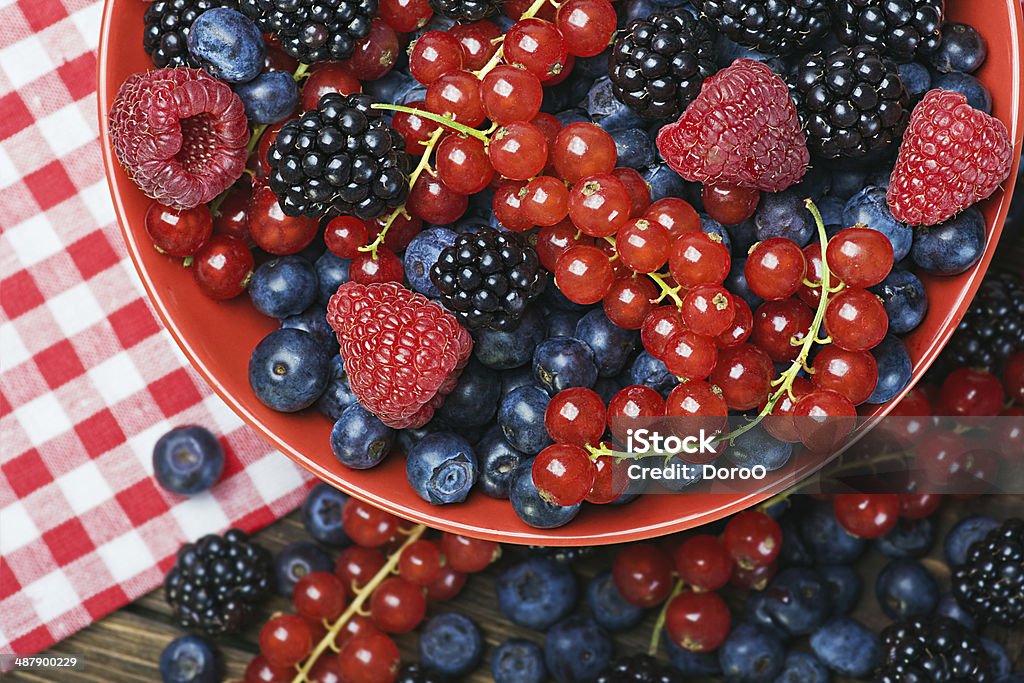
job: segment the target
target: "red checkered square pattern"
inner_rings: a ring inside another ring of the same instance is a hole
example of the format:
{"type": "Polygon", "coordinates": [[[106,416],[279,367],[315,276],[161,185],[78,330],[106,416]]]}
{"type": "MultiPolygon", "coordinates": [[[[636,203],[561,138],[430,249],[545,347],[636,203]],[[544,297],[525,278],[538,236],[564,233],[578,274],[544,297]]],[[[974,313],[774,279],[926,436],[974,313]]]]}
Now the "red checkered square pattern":
{"type": "Polygon", "coordinates": [[[302,500],[309,478],[235,419],[183,361],[140,293],[120,239],[102,170],[96,118],[96,47],[102,3],[96,0],[20,0],[0,4],[0,204],[4,212],[0,225],[0,453],[0,653],[30,654],[41,650],[157,586],[181,543],[234,525],[252,531],[286,513],[302,500]],[[151,450],[159,435],[178,422],[204,424],[220,435],[228,460],[223,480],[211,491],[192,501],[162,492],[152,477],[151,450]],[[209,514],[212,500],[220,514],[209,514]]]}

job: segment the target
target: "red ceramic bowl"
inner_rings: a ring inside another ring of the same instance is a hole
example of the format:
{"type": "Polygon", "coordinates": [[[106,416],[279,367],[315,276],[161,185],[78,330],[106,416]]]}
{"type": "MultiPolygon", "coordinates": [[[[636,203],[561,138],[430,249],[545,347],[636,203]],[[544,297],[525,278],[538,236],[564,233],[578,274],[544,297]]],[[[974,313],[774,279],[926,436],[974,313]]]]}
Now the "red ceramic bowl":
{"type": "MultiPolygon", "coordinates": [[[[156,253],[144,231],[143,216],[149,202],[126,176],[113,156],[106,130],[107,113],[119,86],[129,74],[152,67],[141,46],[142,15],[147,4],[138,0],[106,0],[99,51],[99,113],[108,181],[128,249],[157,312],[186,355],[215,391],[248,423],[295,462],[336,487],[401,516],[437,528],[505,542],[558,545],[588,545],[630,541],[661,535],[707,523],[757,503],[775,492],[771,486],[757,495],[703,494],[646,496],[622,508],[588,507],[568,526],[550,531],[531,529],[517,518],[507,501],[496,501],[476,492],[466,504],[434,507],[421,500],[406,482],[403,458],[395,456],[371,471],[353,471],[338,464],[329,447],[330,424],[316,410],[297,415],[279,414],[260,404],[247,385],[247,364],[250,351],[276,324],[256,312],[245,297],[226,303],[213,302],[198,291],[189,272],[179,262],[156,253]]],[[[948,0],[950,18],[972,23],[988,39],[989,57],[977,75],[993,93],[994,113],[1005,123],[1015,141],[1015,159],[1020,157],[1022,122],[1022,28],[1020,0],[986,0],[984,12],[973,0],[948,0]]],[[[992,256],[1005,218],[1015,177],[1012,173],[1003,190],[982,205],[988,227],[989,249],[979,264],[956,278],[925,278],[931,306],[925,322],[905,340],[915,364],[914,380],[919,379],[954,330],[976,290],[992,256]]],[[[796,463],[804,476],[821,467],[822,461],[806,457],[796,463]]],[[[881,416],[887,410],[881,406],[873,414],[881,416]]]]}

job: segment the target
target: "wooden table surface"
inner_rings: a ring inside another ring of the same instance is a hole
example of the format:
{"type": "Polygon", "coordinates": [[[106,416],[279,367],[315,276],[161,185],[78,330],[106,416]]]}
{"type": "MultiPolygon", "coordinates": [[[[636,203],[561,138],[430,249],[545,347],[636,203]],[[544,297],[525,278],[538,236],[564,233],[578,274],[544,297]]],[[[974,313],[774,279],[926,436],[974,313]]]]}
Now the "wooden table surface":
{"type": "MultiPolygon", "coordinates": [[[[157,590],[94,624],[56,646],[46,654],[79,656],[88,661],[85,670],[60,672],[18,672],[7,675],[6,680],[28,683],[159,683],[158,662],[159,653],[169,641],[183,633],[172,624],[161,590],[157,590]]],[[[521,636],[541,641],[541,634],[511,625],[497,612],[494,585],[496,571],[494,566],[486,572],[473,576],[461,594],[449,603],[431,606],[431,611],[456,609],[475,619],[485,633],[488,646],[484,665],[466,681],[474,683],[492,680],[486,662],[492,648],[509,636],[521,636]]],[[[1024,515],[1024,496],[982,497],[971,501],[947,500],[938,517],[943,534],[961,516],[982,511],[998,518],[1024,515]]],[[[259,623],[255,623],[243,633],[219,643],[228,663],[229,681],[240,680],[247,663],[257,651],[256,637],[263,618],[275,611],[290,611],[289,601],[276,596],[264,609],[259,623]]],[[[859,564],[865,577],[865,592],[855,615],[865,623],[879,630],[889,621],[878,608],[873,595],[873,578],[885,559],[872,549],[859,564]]],[[[307,538],[297,514],[292,514],[256,535],[260,542],[275,552],[288,542],[307,538]]],[[[616,652],[621,655],[645,650],[655,616],[653,612],[638,628],[616,637],[616,652]]],[[[989,628],[984,634],[1006,646],[1018,670],[1024,671],[1024,628],[1013,631],[989,628]]],[[[612,549],[602,549],[586,560],[575,563],[575,568],[582,577],[609,566],[612,549]]],[[[944,585],[948,585],[948,568],[941,562],[941,540],[925,563],[944,585]]],[[[404,661],[415,661],[416,634],[398,637],[404,661]]],[[[522,551],[509,547],[498,568],[522,551]]]]}

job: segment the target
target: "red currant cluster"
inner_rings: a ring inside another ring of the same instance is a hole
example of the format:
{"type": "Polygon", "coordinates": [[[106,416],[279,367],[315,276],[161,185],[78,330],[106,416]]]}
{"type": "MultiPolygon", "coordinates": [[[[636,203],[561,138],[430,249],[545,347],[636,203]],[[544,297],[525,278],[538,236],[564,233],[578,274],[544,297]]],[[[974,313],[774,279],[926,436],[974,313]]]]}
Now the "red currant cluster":
{"type": "Polygon", "coordinates": [[[264,624],[259,635],[260,653],[248,665],[243,683],[329,683],[343,680],[352,683],[392,683],[399,669],[399,650],[391,635],[413,631],[425,617],[428,601],[442,602],[454,598],[464,586],[468,574],[482,571],[500,555],[500,547],[493,542],[444,533],[436,541],[423,538],[424,526],[408,527],[402,519],[352,498],[343,510],[343,528],[354,544],[340,552],[333,572],[312,572],[302,577],[295,586],[292,598],[296,614],[277,614],[264,624]]]}
{"type": "Polygon", "coordinates": [[[693,652],[709,652],[718,649],[729,635],[731,623],[730,610],[718,591],[730,584],[745,589],[762,589],[775,576],[782,539],[782,527],[771,517],[760,510],[748,510],[731,518],[720,537],[704,534],[688,536],[682,542],[667,548],[651,544],[633,544],[616,554],[612,568],[614,583],[625,600],[644,608],[664,604],[652,638],[652,649],[656,649],[662,626],[675,645],[693,652]]]}

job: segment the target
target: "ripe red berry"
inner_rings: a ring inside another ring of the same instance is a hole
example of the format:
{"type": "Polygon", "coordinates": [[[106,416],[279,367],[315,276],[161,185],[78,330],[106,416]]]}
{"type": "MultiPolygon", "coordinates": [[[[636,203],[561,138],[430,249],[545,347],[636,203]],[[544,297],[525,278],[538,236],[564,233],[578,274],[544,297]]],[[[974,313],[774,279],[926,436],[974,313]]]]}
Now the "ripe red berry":
{"type": "Polygon", "coordinates": [[[801,438],[793,418],[793,413],[797,401],[803,396],[811,392],[814,388],[812,382],[802,377],[795,377],[789,392],[785,392],[775,405],[770,415],[765,418],[763,422],[766,431],[778,440],[793,443],[799,442],[801,438]]]}
{"type": "Polygon", "coordinates": [[[899,518],[900,506],[900,497],[896,494],[882,494],[852,493],[854,494],[837,494],[833,500],[833,507],[837,519],[850,534],[863,538],[872,539],[882,537],[895,526],[899,518]]]}
{"type": "Polygon", "coordinates": [[[342,523],[345,533],[358,545],[371,548],[380,547],[389,541],[397,532],[401,521],[398,517],[360,500],[352,499],[344,507],[342,517],[342,523]]]}
{"type": "Polygon", "coordinates": [[[764,566],[775,560],[781,548],[782,533],[778,523],[764,512],[753,510],[747,510],[732,517],[727,524],[723,536],[723,542],[727,551],[736,563],[745,567],[764,566]]]}
{"type": "Polygon", "coordinates": [[[710,375],[718,360],[718,351],[711,337],[700,335],[688,329],[676,333],[668,341],[665,346],[663,362],[670,373],[678,377],[689,381],[705,379],[710,375]]]}
{"type": "Polygon", "coordinates": [[[289,683],[294,679],[295,671],[293,667],[277,667],[272,665],[261,655],[256,655],[249,663],[246,668],[243,683],[289,683]]]}
{"type": "Polygon", "coordinates": [[[573,387],[561,391],[553,397],[546,408],[544,423],[549,435],[557,443],[564,443],[578,446],[597,445],[605,431],[606,423],[606,408],[600,396],[592,389],[581,387],[573,387]]]}
{"type": "Polygon", "coordinates": [[[602,174],[584,178],[575,184],[570,194],[569,205],[569,214],[574,224],[585,233],[597,237],[612,236],[629,218],[631,202],[628,192],[623,184],[611,174],[602,174]]]}
{"type": "Polygon", "coordinates": [[[715,340],[717,345],[721,348],[733,347],[745,342],[751,337],[754,326],[753,314],[748,304],[741,297],[733,296],[733,302],[736,310],[732,322],[725,331],[716,336],[715,340]]]}
{"type": "Polygon", "coordinates": [[[410,191],[406,204],[406,209],[413,215],[428,223],[445,225],[452,224],[464,215],[468,207],[468,196],[456,192],[447,186],[437,178],[425,173],[419,176],[410,191]]]}
{"type": "Polygon", "coordinates": [[[365,634],[353,637],[344,643],[338,656],[342,673],[342,680],[346,683],[392,683],[397,676],[400,660],[398,647],[391,638],[377,631],[370,631],[365,634]]]}
{"type": "Polygon", "coordinates": [[[791,296],[798,291],[806,273],[806,261],[802,250],[796,243],[788,239],[775,237],[765,240],[755,245],[749,253],[745,268],[747,284],[754,293],[767,300],[780,300],[791,296]]]}
{"type": "Polygon", "coordinates": [[[616,249],[624,264],[633,271],[639,273],[650,273],[658,270],[667,262],[671,244],[670,234],[666,228],[659,224],[641,218],[628,221],[616,234],[616,249]]]}
{"type": "MultiPolygon", "coordinates": [[[[803,248],[803,252],[807,266],[805,276],[806,281],[820,285],[813,288],[802,282],[797,293],[800,299],[811,308],[817,309],[821,294],[821,284],[823,273],[821,246],[819,242],[815,241],[803,248]]],[[[830,285],[835,286],[833,281],[830,285]]]]}
{"type": "Polygon", "coordinates": [[[500,128],[492,135],[488,149],[488,154],[492,165],[500,175],[513,180],[527,180],[539,174],[547,162],[548,154],[546,138],[539,128],[526,121],[511,122],[500,128]]]}
{"type": "MultiPolygon", "coordinates": [[[[720,433],[727,426],[728,407],[719,389],[705,381],[692,381],[679,384],[673,389],[665,401],[665,416],[671,418],[685,418],[665,420],[665,426],[669,432],[687,435],[698,433],[702,428],[707,434],[720,433]]],[[[684,459],[688,462],[699,464],[714,458],[715,454],[688,453],[684,459]]]]}
{"type": "MultiPolygon", "coordinates": [[[[315,109],[321,97],[326,94],[335,93],[346,95],[361,92],[361,85],[359,79],[343,64],[336,62],[325,62],[315,66],[309,73],[302,85],[301,98],[301,105],[303,110],[315,109]]],[[[261,146],[266,137],[266,133],[261,141],[261,146]]]]}
{"type": "Polygon", "coordinates": [[[656,306],[657,290],[652,281],[647,278],[632,275],[625,277],[617,277],[603,301],[603,308],[606,315],[613,324],[628,330],[636,330],[640,328],[647,316],[656,306]]]}
{"type": "Polygon", "coordinates": [[[473,128],[478,127],[486,118],[480,95],[480,81],[470,72],[463,70],[445,72],[428,86],[425,99],[426,108],[431,112],[452,118],[457,122],[473,128]]]}
{"type": "Polygon", "coordinates": [[[352,545],[342,550],[335,562],[335,574],[342,581],[347,592],[353,595],[385,566],[387,559],[382,552],[374,548],[369,548],[358,545],[352,545]]]}
{"type": "Polygon", "coordinates": [[[649,425],[653,422],[653,418],[657,418],[664,414],[665,408],[665,401],[657,391],[650,387],[643,385],[630,385],[618,391],[609,402],[607,409],[607,422],[614,436],[622,441],[626,438],[628,429],[642,427],[645,423],[649,425]]]}
{"type": "Polygon", "coordinates": [[[345,601],[347,590],[345,585],[336,575],[326,572],[312,572],[300,578],[293,590],[292,599],[298,614],[310,620],[318,623],[324,620],[333,622],[340,616],[345,607],[345,601]]]}
{"type": "Polygon", "coordinates": [[[923,494],[900,494],[900,516],[904,518],[913,519],[922,519],[930,516],[936,512],[942,503],[942,495],[931,493],[925,493],[923,494]]]}
{"type": "MultiPolygon", "coordinates": [[[[426,148],[425,145],[428,140],[441,125],[415,114],[404,112],[395,112],[392,122],[392,127],[400,133],[405,141],[405,148],[407,153],[417,157],[422,156],[426,148]]],[[[421,111],[426,109],[426,103],[422,101],[415,101],[408,104],[409,108],[421,111]]]]}
{"type": "Polygon", "coordinates": [[[557,135],[552,153],[552,158],[557,172],[566,182],[575,183],[585,177],[612,172],[616,165],[617,153],[614,141],[609,134],[595,124],[583,122],[576,122],[564,127],[557,135]]]}
{"type": "Polygon", "coordinates": [[[1007,397],[1013,402],[1020,404],[1024,404],[1024,351],[1019,351],[1011,356],[1004,367],[1003,378],[1004,386],[1007,397]]]}
{"type": "Polygon", "coordinates": [[[398,60],[399,52],[399,38],[394,28],[379,17],[372,19],[369,33],[361,40],[355,44],[352,55],[342,63],[352,73],[362,80],[369,81],[378,80],[392,70],[398,60]]]}
{"type": "Polygon", "coordinates": [[[651,222],[661,225],[667,229],[672,239],[680,237],[683,233],[700,231],[701,221],[697,212],[689,203],[681,199],[668,197],[659,200],[651,204],[644,217],[651,222]]]}
{"type": "Polygon", "coordinates": [[[288,216],[283,212],[273,191],[267,186],[255,188],[249,210],[249,227],[251,236],[256,245],[265,251],[277,255],[287,255],[299,252],[311,243],[319,230],[319,221],[301,216],[296,217],[288,216]]]}
{"type": "Polygon", "coordinates": [[[725,225],[736,225],[750,218],[755,212],[759,202],[760,192],[755,189],[726,185],[704,185],[702,189],[702,200],[705,210],[710,217],[725,225]]]}
{"type": "Polygon", "coordinates": [[[670,272],[677,283],[687,289],[701,284],[722,284],[729,273],[731,262],[729,251],[720,239],[699,231],[685,233],[675,238],[670,256],[670,272]]]}
{"type": "Polygon", "coordinates": [[[691,331],[705,336],[714,337],[726,331],[733,322],[736,312],[735,298],[721,285],[704,284],[695,287],[687,292],[683,298],[681,310],[684,320],[691,331]]]}
{"type": "Polygon", "coordinates": [[[464,586],[467,580],[467,574],[458,571],[448,565],[442,567],[440,576],[432,583],[427,588],[427,597],[430,602],[444,602],[452,599],[457,596],[464,586]]]}
{"type": "Polygon", "coordinates": [[[458,23],[448,29],[448,33],[459,41],[463,54],[465,68],[474,71],[482,69],[495,53],[498,47],[495,39],[502,35],[502,31],[493,23],[489,21],[481,21],[470,23],[458,23]]]}
{"type": "Polygon", "coordinates": [[[144,220],[145,229],[156,248],[167,255],[178,257],[190,256],[196,253],[210,237],[213,231],[213,219],[208,206],[203,204],[190,209],[174,210],[154,200],[147,209],[144,220]]]}
{"type": "Polygon", "coordinates": [[[666,613],[665,627],[668,637],[679,647],[692,652],[704,653],[716,650],[724,643],[730,633],[731,617],[728,607],[717,592],[697,592],[690,590],[685,590],[669,602],[666,613]]]}
{"type": "Polygon", "coordinates": [[[379,245],[375,259],[371,252],[358,252],[351,262],[349,270],[350,279],[354,282],[362,284],[394,282],[401,282],[404,272],[401,259],[389,249],[379,245]]]}
{"type": "Polygon", "coordinates": [[[543,81],[548,80],[561,74],[568,58],[568,51],[565,40],[560,31],[550,22],[535,17],[518,21],[507,31],[503,45],[503,56],[507,63],[524,67],[543,81]]]}
{"type": "Polygon", "coordinates": [[[500,556],[501,548],[496,542],[483,539],[471,538],[448,532],[442,534],[441,546],[449,565],[455,570],[465,573],[476,573],[484,570],[500,556]]]}
{"type": "Polygon", "coordinates": [[[630,218],[642,218],[649,208],[651,203],[650,189],[643,177],[636,169],[625,167],[617,167],[612,171],[612,175],[622,182],[629,194],[631,199],[630,218]]]}
{"type": "Polygon", "coordinates": [[[396,31],[404,33],[412,33],[426,25],[434,14],[428,0],[380,0],[379,5],[379,11],[381,18],[393,27],[396,31]]]}
{"type": "Polygon", "coordinates": [[[591,57],[601,53],[608,45],[615,31],[617,19],[615,10],[608,0],[568,0],[559,7],[556,20],[557,27],[563,36],[569,53],[578,57],[591,57]]]}
{"type": "Polygon", "coordinates": [[[717,537],[709,535],[695,535],[684,540],[673,552],[674,565],[681,580],[687,585],[702,591],[714,591],[725,586],[729,581],[732,573],[733,561],[722,543],[717,537]]]}
{"type": "Polygon", "coordinates": [[[577,446],[557,443],[547,447],[536,456],[532,466],[533,481],[541,497],[555,505],[566,506],[574,505],[582,501],[593,486],[596,474],[595,467],[587,451],[577,446]]]}
{"type": "MultiPolygon", "coordinates": [[[[529,181],[524,191],[525,195],[522,199],[522,211],[532,224],[542,226],[553,226],[564,220],[568,214],[569,208],[569,191],[564,182],[551,176],[542,175],[529,181]]],[[[572,232],[576,234],[575,225],[572,232]]]]}
{"type": "Polygon", "coordinates": [[[420,84],[429,85],[442,75],[450,71],[462,69],[464,56],[461,44],[457,38],[449,33],[437,30],[427,32],[417,39],[412,48],[409,58],[409,67],[410,73],[420,84]]]}
{"type": "Polygon", "coordinates": [[[614,273],[612,267],[604,253],[596,247],[580,245],[569,248],[559,257],[554,271],[556,284],[565,296],[575,303],[587,305],[598,302],[609,292],[614,280],[614,273]]]}
{"type": "Polygon", "coordinates": [[[948,375],[941,386],[938,405],[939,414],[960,417],[978,417],[999,415],[1004,399],[1003,386],[995,376],[988,372],[971,368],[958,368],[948,375]]]}
{"type": "Polygon", "coordinates": [[[426,611],[426,601],[423,587],[401,577],[391,577],[384,580],[374,591],[370,600],[371,619],[375,627],[387,633],[405,633],[413,630],[424,618],[426,611]]]}
{"type": "Polygon", "coordinates": [[[888,317],[883,305],[877,296],[865,289],[854,288],[841,291],[829,302],[825,312],[824,326],[833,343],[842,348],[852,351],[866,351],[878,345],[884,338],[888,330],[888,317]]]}
{"type": "Polygon", "coordinates": [[[672,562],[669,554],[659,547],[648,543],[638,543],[618,552],[614,559],[612,569],[613,580],[623,598],[634,605],[645,608],[654,606],[664,601],[672,589],[672,562]]]}
{"type": "Polygon", "coordinates": [[[658,306],[647,315],[641,327],[641,342],[647,352],[659,360],[663,359],[668,341],[675,333],[687,329],[686,323],[678,309],[673,306],[658,306]]]}
{"type": "Polygon", "coordinates": [[[519,232],[524,232],[530,230],[535,226],[526,213],[523,206],[526,195],[527,182],[510,180],[500,184],[495,191],[492,203],[492,209],[500,224],[509,230],[519,232]]]}
{"type": "Polygon", "coordinates": [[[259,639],[260,652],[269,664],[278,667],[290,667],[300,662],[308,655],[312,648],[312,635],[308,624],[299,616],[286,614],[271,618],[264,625],[260,630],[259,639]]]}
{"type": "Polygon", "coordinates": [[[761,305],[753,315],[751,341],[769,355],[774,362],[789,362],[795,359],[799,351],[799,345],[792,343],[802,341],[809,331],[814,319],[814,312],[799,299],[789,298],[775,301],[767,301],[761,305]]]}
{"type": "Polygon", "coordinates": [[[400,556],[398,565],[399,575],[417,585],[426,587],[438,579],[441,575],[441,571],[446,562],[446,557],[442,554],[440,546],[437,542],[428,540],[418,540],[407,547],[400,556]]]}
{"type": "Polygon", "coordinates": [[[802,443],[816,453],[829,453],[843,444],[856,425],[856,410],[852,402],[845,396],[832,390],[816,390],[801,397],[796,403],[793,410],[794,422],[802,443]]]}
{"type": "Polygon", "coordinates": [[[222,300],[232,298],[242,293],[248,284],[255,264],[253,255],[248,246],[239,238],[227,235],[213,235],[199,250],[195,255],[192,267],[193,278],[202,292],[213,299],[222,300]]]}
{"type": "Polygon", "coordinates": [[[352,216],[339,216],[330,220],[325,229],[324,237],[327,248],[335,255],[344,258],[353,258],[359,254],[359,247],[366,245],[368,238],[368,230],[366,224],[361,220],[352,216]]]}
{"type": "Polygon", "coordinates": [[[536,75],[524,69],[508,65],[500,65],[483,77],[481,85],[481,93],[482,103],[489,119],[500,126],[519,121],[530,122],[539,112],[543,97],[543,87],[536,75]]]}
{"type": "Polygon", "coordinates": [[[613,456],[601,456],[594,460],[595,470],[595,481],[590,491],[584,499],[588,502],[594,504],[606,504],[617,500],[627,488],[630,482],[627,472],[628,463],[624,461],[620,462],[613,456]]]}
{"type": "MultiPolygon", "coordinates": [[[[565,219],[552,226],[543,226],[537,234],[536,250],[542,265],[548,270],[554,272],[559,257],[569,248],[576,245],[595,246],[594,238],[580,233],[570,220],[565,219]]],[[[568,195],[566,191],[566,212],[567,210],[568,195]]]]}
{"type": "Polygon", "coordinates": [[[827,345],[818,353],[813,362],[813,372],[811,379],[815,389],[831,389],[846,396],[855,406],[865,402],[874,391],[878,378],[878,365],[873,355],[866,351],[856,352],[846,351],[834,345],[827,345]]]}
{"type": "Polygon", "coordinates": [[[463,195],[471,195],[481,191],[489,185],[493,179],[495,172],[482,141],[472,136],[448,135],[437,145],[435,155],[435,164],[438,175],[442,183],[455,193],[463,195]]]}
{"type": "Polygon", "coordinates": [[[765,352],[749,343],[745,343],[719,350],[718,361],[709,379],[712,384],[718,386],[729,408],[735,410],[748,410],[763,404],[767,396],[774,373],[774,366],[765,352]]]}
{"type": "Polygon", "coordinates": [[[894,261],[893,247],[888,238],[880,232],[866,227],[857,226],[840,231],[829,241],[826,251],[826,259],[833,273],[849,287],[870,287],[882,281],[891,271],[894,261]]]}

